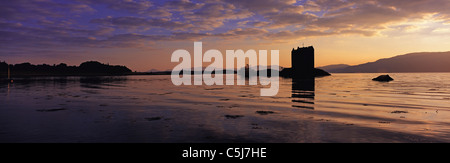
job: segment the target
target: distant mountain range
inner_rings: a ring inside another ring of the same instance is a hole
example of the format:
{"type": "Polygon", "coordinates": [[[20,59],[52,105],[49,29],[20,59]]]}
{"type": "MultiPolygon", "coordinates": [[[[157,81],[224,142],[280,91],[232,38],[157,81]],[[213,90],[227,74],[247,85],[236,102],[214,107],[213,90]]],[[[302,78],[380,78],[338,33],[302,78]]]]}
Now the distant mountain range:
{"type": "Polygon", "coordinates": [[[401,55],[396,56],[389,58],[380,59],[374,62],[370,62],[358,65],[353,66],[342,64],[330,65],[317,68],[327,71],[331,73],[381,73],[404,72],[450,72],[450,51],[448,52],[426,52],[412,53],[401,55]]]}
{"type": "Polygon", "coordinates": [[[349,67],[352,65],[342,64],[332,64],[334,65],[330,65],[319,67],[317,68],[322,69],[329,72],[335,70],[349,67]]]}

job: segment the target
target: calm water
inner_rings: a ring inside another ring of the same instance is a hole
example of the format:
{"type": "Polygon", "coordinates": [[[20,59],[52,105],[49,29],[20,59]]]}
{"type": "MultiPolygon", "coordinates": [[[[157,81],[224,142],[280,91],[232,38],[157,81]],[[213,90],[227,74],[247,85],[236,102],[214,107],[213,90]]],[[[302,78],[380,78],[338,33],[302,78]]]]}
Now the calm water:
{"type": "Polygon", "coordinates": [[[371,79],[381,74],[334,74],[328,77],[297,81],[280,78],[280,87],[278,95],[273,97],[259,97],[261,86],[175,86],[171,83],[170,76],[138,76],[93,78],[79,77],[57,78],[37,78],[26,80],[17,80],[12,84],[4,83],[0,84],[0,142],[450,142],[450,73],[391,73],[394,81],[387,83],[376,82],[371,79]]]}

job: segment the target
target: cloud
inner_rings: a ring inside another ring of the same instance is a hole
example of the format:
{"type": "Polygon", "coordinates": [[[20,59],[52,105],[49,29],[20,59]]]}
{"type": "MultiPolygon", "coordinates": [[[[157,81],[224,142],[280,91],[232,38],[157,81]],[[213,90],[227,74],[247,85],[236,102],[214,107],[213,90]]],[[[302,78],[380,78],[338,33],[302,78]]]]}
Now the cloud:
{"type": "Polygon", "coordinates": [[[246,9],[237,8],[233,5],[228,3],[218,2],[204,2],[201,6],[195,10],[189,11],[184,11],[182,16],[186,23],[192,24],[196,27],[191,29],[194,31],[210,31],[223,26],[227,21],[234,20],[239,20],[250,17],[254,14],[246,9]]]}
{"type": "Polygon", "coordinates": [[[201,8],[204,4],[202,3],[198,3],[192,2],[189,0],[173,0],[171,1],[167,1],[164,5],[163,4],[164,8],[175,11],[189,11],[201,8]]]}
{"type": "Polygon", "coordinates": [[[265,17],[272,22],[270,26],[272,28],[282,28],[287,26],[291,26],[302,27],[312,23],[317,17],[315,15],[305,14],[293,13],[285,12],[281,12],[283,13],[269,14],[265,17]]]}
{"type": "Polygon", "coordinates": [[[32,20],[49,18],[51,17],[62,18],[70,14],[89,13],[95,12],[95,9],[86,4],[68,3],[64,3],[56,2],[48,0],[16,0],[12,1],[2,1],[2,4],[0,6],[0,19],[5,20],[22,20],[20,21],[28,20],[32,20]]]}
{"type": "Polygon", "coordinates": [[[110,26],[115,26],[124,29],[132,30],[144,28],[144,30],[149,30],[152,28],[162,28],[172,30],[186,30],[194,27],[193,25],[177,21],[173,21],[169,19],[161,18],[153,18],[149,19],[141,17],[133,17],[130,16],[126,17],[108,17],[104,18],[94,19],[89,22],[94,23],[110,26]]]}
{"type": "Polygon", "coordinates": [[[195,11],[191,12],[184,16],[185,18],[194,19],[217,19],[221,20],[228,19],[241,19],[246,18],[252,16],[252,13],[245,9],[237,9],[234,5],[226,3],[207,3],[203,5],[202,6],[202,7],[195,11]]]}
{"type": "Polygon", "coordinates": [[[194,41],[211,38],[215,40],[260,40],[277,41],[295,40],[299,38],[354,35],[366,37],[371,37],[381,35],[393,36],[399,33],[410,33],[417,32],[433,34],[441,34],[448,33],[446,23],[450,23],[450,1],[444,0],[309,0],[298,1],[294,0],[181,0],[159,1],[135,0],[15,0],[2,2],[0,6],[0,37],[1,56],[7,53],[12,55],[16,51],[22,52],[26,51],[35,52],[43,49],[56,47],[69,49],[81,47],[98,48],[145,48],[151,42],[165,42],[185,40],[194,41]],[[432,24],[427,24],[426,28],[410,22],[420,22],[426,20],[433,20],[432,24]]]}
{"type": "Polygon", "coordinates": [[[264,27],[270,24],[269,22],[263,21],[254,21],[256,22],[252,22],[251,25],[255,27],[264,27]]]}
{"type": "Polygon", "coordinates": [[[139,0],[76,0],[76,1],[81,3],[90,5],[95,4],[100,5],[104,5],[111,9],[119,11],[124,11],[132,13],[140,13],[144,12],[154,5],[152,3],[151,1],[139,0]]]}
{"type": "Polygon", "coordinates": [[[93,23],[112,26],[116,26],[123,29],[135,30],[138,29],[145,31],[155,27],[178,31],[186,31],[188,30],[196,32],[213,30],[224,25],[224,23],[230,20],[235,20],[247,18],[253,15],[252,13],[245,9],[238,9],[231,4],[219,2],[207,2],[198,4],[185,0],[180,1],[169,1],[163,4],[167,10],[161,10],[164,11],[172,11],[172,13],[165,15],[182,14],[178,17],[164,18],[151,18],[151,19],[141,16],[134,16],[114,17],[110,16],[105,18],[99,18],[93,19],[89,22],[93,23]]]}
{"type": "Polygon", "coordinates": [[[292,8],[296,8],[297,7],[293,4],[297,1],[293,0],[244,0],[246,1],[240,0],[224,0],[224,2],[228,2],[232,4],[238,8],[245,8],[254,13],[263,15],[269,13],[274,13],[281,12],[284,10],[288,10],[292,8]]]}
{"type": "Polygon", "coordinates": [[[377,4],[368,4],[365,3],[339,10],[330,14],[331,16],[327,15],[318,19],[315,23],[318,26],[323,26],[335,28],[339,28],[352,27],[356,26],[364,28],[376,27],[382,25],[393,22],[404,20],[408,18],[408,16],[402,12],[398,12],[394,9],[386,6],[381,6],[377,4]]]}

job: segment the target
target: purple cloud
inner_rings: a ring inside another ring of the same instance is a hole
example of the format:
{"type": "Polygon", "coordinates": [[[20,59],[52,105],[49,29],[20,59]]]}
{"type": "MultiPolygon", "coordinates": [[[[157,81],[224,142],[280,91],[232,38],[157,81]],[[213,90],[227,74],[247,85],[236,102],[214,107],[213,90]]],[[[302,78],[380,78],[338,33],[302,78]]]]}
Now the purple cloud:
{"type": "Polygon", "coordinates": [[[188,40],[198,40],[212,38],[219,40],[245,39],[252,40],[264,39],[273,41],[282,40],[294,40],[300,38],[345,35],[358,35],[369,37],[376,35],[380,30],[389,28],[388,24],[415,19],[422,19],[426,16],[432,14],[434,18],[450,23],[450,1],[444,0],[348,0],[307,0],[303,1],[287,0],[184,0],[158,1],[134,0],[16,0],[1,2],[0,11],[0,56],[29,52],[34,53],[48,49],[53,49],[60,52],[64,49],[95,48],[145,48],[149,42],[164,42],[188,40]]]}

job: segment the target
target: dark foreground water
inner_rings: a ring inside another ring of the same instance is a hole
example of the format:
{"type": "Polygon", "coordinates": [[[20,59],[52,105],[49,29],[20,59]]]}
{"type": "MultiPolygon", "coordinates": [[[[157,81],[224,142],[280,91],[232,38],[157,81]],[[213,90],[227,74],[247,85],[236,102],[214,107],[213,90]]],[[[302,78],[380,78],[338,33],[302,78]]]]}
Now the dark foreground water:
{"type": "Polygon", "coordinates": [[[280,89],[278,95],[273,97],[259,97],[261,86],[173,86],[169,76],[137,76],[115,77],[69,77],[65,78],[49,77],[35,78],[24,80],[17,79],[12,83],[1,83],[0,88],[0,142],[450,142],[450,73],[400,73],[391,75],[395,80],[386,84],[370,80],[381,74],[338,74],[313,80],[294,81],[280,78],[280,89]]]}

